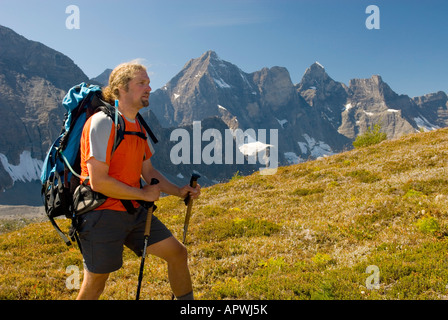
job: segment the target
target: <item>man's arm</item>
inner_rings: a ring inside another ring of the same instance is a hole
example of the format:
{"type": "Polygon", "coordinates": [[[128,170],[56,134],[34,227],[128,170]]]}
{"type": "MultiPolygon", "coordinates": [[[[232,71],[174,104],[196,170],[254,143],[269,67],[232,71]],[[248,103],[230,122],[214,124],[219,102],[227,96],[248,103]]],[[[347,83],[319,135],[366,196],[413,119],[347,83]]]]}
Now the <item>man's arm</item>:
{"type": "Polygon", "coordinates": [[[171,195],[177,196],[183,199],[187,197],[189,193],[193,199],[199,198],[200,192],[200,184],[195,189],[187,185],[183,187],[179,187],[172,183],[157,170],[153,167],[150,158],[149,160],[144,161],[142,167],[142,177],[144,181],[148,183],[153,178],[159,179],[159,185],[160,191],[165,193],[171,195]]]}
{"type": "Polygon", "coordinates": [[[150,202],[158,200],[160,195],[160,189],[158,185],[146,185],[142,189],[129,186],[108,175],[109,170],[109,166],[105,163],[92,158],[87,161],[87,166],[90,178],[90,184],[93,190],[112,198],[123,200],[142,200],[150,202]]]}

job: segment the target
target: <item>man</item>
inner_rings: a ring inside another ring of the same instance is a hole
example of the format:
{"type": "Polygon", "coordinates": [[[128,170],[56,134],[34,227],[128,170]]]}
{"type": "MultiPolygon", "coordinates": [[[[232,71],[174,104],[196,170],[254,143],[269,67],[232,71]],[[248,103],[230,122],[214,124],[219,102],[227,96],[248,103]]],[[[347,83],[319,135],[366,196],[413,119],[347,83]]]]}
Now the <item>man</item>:
{"type": "MultiPolygon", "coordinates": [[[[115,136],[115,126],[112,120],[101,111],[89,118],[84,127],[81,143],[81,162],[82,176],[90,176],[89,182],[92,190],[109,197],[100,207],[81,216],[79,231],[84,261],[84,276],[82,285],[77,299],[98,299],[103,291],[109,274],[122,266],[123,244],[141,256],[144,243],[144,229],[147,211],[138,205],[137,200],[152,202],[158,200],[161,192],[183,198],[190,194],[193,199],[200,195],[200,186],[193,188],[188,185],[180,188],[170,182],[153,167],[150,158],[154,152],[149,138],[145,140],[136,135],[127,135],[112,155],[112,147],[115,136]],[[133,214],[128,213],[120,200],[131,200],[137,211],[133,214]],[[148,185],[152,178],[160,180],[158,185],[148,185]],[[140,185],[140,177],[147,183],[142,189],[140,185]]],[[[120,65],[111,72],[108,86],[103,91],[104,99],[113,105],[115,100],[119,100],[119,111],[125,122],[127,131],[144,132],[135,118],[139,110],[149,105],[148,101],[151,90],[149,78],[145,67],[137,63],[129,62],[120,65]]],[[[169,281],[174,294],[178,299],[193,299],[192,285],[188,265],[186,249],[157,218],[153,216],[147,252],[167,260],[169,281]]]]}

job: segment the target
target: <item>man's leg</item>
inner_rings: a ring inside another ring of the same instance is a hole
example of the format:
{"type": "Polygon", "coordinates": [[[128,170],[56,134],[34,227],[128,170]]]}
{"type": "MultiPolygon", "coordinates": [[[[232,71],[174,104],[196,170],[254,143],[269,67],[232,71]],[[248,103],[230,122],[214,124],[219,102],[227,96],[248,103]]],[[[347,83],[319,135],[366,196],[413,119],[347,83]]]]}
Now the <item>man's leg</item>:
{"type": "Polygon", "coordinates": [[[171,237],[156,243],[148,247],[148,253],[159,257],[167,261],[168,267],[168,275],[171,287],[175,296],[180,297],[190,294],[192,295],[192,285],[191,278],[188,266],[188,255],[186,247],[175,238],[172,235],[171,237]]]}
{"type": "Polygon", "coordinates": [[[109,276],[109,273],[103,274],[98,274],[92,273],[85,269],[84,270],[84,276],[82,285],[79,293],[76,300],[97,300],[100,296],[104,289],[107,280],[109,276]]]}

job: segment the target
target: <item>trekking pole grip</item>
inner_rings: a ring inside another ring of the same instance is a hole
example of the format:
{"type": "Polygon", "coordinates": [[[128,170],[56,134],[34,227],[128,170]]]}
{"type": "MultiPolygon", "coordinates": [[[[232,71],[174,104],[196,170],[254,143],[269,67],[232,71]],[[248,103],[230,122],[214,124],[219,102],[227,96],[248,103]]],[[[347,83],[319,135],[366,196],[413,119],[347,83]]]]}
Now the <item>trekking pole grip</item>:
{"type": "MultiPolygon", "coordinates": [[[[196,174],[192,174],[190,181],[190,185],[191,187],[196,188],[197,184],[197,181],[200,177],[200,175],[196,174]]],[[[184,198],[185,205],[189,205],[188,204],[190,200],[190,195],[189,193],[185,199],[184,198]]]]}
{"type": "Polygon", "coordinates": [[[197,180],[201,177],[197,174],[193,174],[190,180],[190,186],[194,188],[195,188],[197,184],[197,180]]]}

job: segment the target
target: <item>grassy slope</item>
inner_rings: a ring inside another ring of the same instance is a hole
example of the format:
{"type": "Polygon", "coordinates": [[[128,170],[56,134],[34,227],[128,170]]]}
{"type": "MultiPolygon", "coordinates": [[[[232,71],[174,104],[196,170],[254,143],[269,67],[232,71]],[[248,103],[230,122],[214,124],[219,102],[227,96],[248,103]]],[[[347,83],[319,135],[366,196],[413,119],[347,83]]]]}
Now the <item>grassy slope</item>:
{"type": "MultiPolygon", "coordinates": [[[[445,170],[448,157],[448,128],[432,132],[410,135],[395,141],[386,141],[378,145],[355,150],[319,160],[282,168],[273,176],[254,175],[204,189],[202,197],[194,205],[187,244],[196,297],[200,299],[445,299],[448,292],[448,262],[447,219],[448,179],[445,170]],[[367,284],[374,284],[365,269],[373,264],[379,268],[379,288],[367,289],[367,284]]],[[[65,288],[66,268],[71,265],[78,265],[82,271],[82,259],[78,249],[66,247],[58,237],[49,223],[34,224],[0,235],[0,299],[74,299],[78,291],[65,288]]],[[[103,299],[134,299],[140,260],[126,249],[124,256],[124,268],[111,275],[103,299]]],[[[170,292],[165,262],[151,256],[146,262],[145,274],[142,294],[142,299],[170,299],[170,292]]],[[[157,214],[180,239],[186,206],[179,200],[168,196],[158,203],[157,214]]]]}

